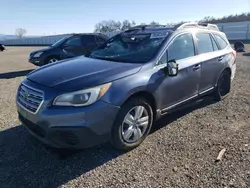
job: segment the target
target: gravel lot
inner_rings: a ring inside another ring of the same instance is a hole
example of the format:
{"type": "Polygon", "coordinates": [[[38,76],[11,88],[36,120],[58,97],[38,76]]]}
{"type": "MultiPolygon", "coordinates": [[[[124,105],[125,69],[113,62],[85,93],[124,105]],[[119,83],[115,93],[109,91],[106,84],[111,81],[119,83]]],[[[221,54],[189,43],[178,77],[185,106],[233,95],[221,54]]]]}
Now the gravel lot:
{"type": "Polygon", "coordinates": [[[98,187],[186,187],[250,187],[250,58],[250,45],[248,45],[246,53],[237,54],[237,71],[231,94],[223,101],[217,104],[208,98],[190,107],[167,116],[156,123],[152,132],[140,147],[127,153],[122,153],[115,150],[108,144],[77,152],[73,151],[58,151],[45,147],[29,135],[26,129],[18,122],[15,106],[15,96],[17,87],[29,71],[36,68],[27,62],[29,52],[35,49],[35,47],[7,47],[7,51],[0,53],[0,156],[0,187],[89,187],[93,188],[98,187]],[[215,162],[217,155],[225,147],[226,151],[221,162],[215,162]]]}

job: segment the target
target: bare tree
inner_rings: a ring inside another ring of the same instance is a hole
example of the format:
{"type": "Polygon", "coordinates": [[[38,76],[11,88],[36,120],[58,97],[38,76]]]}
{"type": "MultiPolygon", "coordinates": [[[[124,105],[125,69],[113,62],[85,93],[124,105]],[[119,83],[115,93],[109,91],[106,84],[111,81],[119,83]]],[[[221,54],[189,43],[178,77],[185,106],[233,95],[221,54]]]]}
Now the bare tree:
{"type": "Polygon", "coordinates": [[[27,32],[25,29],[21,28],[17,28],[15,32],[15,33],[18,37],[20,40],[27,32]]]}
{"type": "Polygon", "coordinates": [[[127,30],[136,25],[137,24],[133,21],[131,22],[128,20],[124,20],[122,23],[121,30],[123,31],[127,30]]]}
{"type": "Polygon", "coordinates": [[[94,33],[95,32],[109,32],[120,31],[124,31],[134,26],[135,26],[135,22],[133,21],[131,22],[127,20],[125,20],[121,23],[120,21],[108,20],[106,21],[102,21],[96,24],[95,27],[94,33]]]}
{"type": "Polygon", "coordinates": [[[160,25],[159,22],[152,21],[149,25],[155,26],[160,25]]]}

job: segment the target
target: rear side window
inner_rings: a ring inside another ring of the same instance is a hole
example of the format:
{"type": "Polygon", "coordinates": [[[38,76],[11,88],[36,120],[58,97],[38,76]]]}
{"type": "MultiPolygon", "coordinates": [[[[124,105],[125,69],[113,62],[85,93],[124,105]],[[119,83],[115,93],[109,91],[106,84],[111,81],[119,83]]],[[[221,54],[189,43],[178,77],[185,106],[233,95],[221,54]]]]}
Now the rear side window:
{"type": "Polygon", "coordinates": [[[219,49],[214,38],[211,36],[211,38],[213,46],[214,51],[218,51],[219,49]]]}
{"type": "Polygon", "coordinates": [[[86,45],[95,44],[95,36],[91,35],[83,35],[82,37],[82,41],[83,45],[86,45]]]}
{"type": "Polygon", "coordinates": [[[216,34],[214,34],[215,38],[219,45],[221,49],[223,49],[227,47],[228,43],[220,36],[216,34]]]}
{"type": "Polygon", "coordinates": [[[96,36],[96,41],[99,42],[105,42],[106,40],[98,36],[96,36]]]}
{"type": "Polygon", "coordinates": [[[178,60],[183,59],[194,56],[194,46],[192,34],[188,33],[189,34],[184,34],[179,36],[175,38],[172,44],[170,44],[170,45],[167,52],[168,56],[168,60],[178,60]]]}
{"type": "Polygon", "coordinates": [[[212,52],[214,51],[212,42],[210,36],[210,34],[208,33],[197,33],[196,36],[197,43],[198,53],[200,54],[212,52]]]}

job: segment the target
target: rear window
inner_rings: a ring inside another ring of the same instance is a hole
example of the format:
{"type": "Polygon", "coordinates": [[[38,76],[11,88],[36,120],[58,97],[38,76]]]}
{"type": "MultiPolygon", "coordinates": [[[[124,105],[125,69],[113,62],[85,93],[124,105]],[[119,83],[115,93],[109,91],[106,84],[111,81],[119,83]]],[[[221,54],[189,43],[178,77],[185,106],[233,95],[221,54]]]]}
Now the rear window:
{"type": "Polygon", "coordinates": [[[220,36],[216,34],[214,34],[214,36],[220,47],[220,49],[223,49],[227,47],[228,45],[228,43],[220,36]]]}
{"type": "Polygon", "coordinates": [[[197,33],[196,36],[198,51],[199,54],[207,53],[215,51],[214,50],[213,45],[211,40],[210,35],[209,33],[197,33]]]}

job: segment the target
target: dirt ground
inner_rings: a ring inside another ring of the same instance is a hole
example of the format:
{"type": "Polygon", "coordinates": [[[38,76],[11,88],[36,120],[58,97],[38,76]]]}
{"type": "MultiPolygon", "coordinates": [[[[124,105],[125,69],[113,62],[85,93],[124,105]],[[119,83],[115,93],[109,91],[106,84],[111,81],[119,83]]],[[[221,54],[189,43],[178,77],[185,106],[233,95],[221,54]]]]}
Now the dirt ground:
{"type": "Polygon", "coordinates": [[[126,153],[122,153],[115,150],[108,144],[80,151],[59,151],[48,148],[36,141],[18,121],[15,104],[15,95],[18,86],[28,73],[36,67],[28,63],[28,53],[40,47],[7,47],[7,51],[0,52],[0,181],[0,188],[26,187],[88,187],[92,188],[101,187],[136,187],[156,188],[163,187],[205,187],[210,188],[223,187],[250,187],[250,45],[248,45],[245,53],[238,53],[237,60],[237,70],[231,93],[224,101],[217,103],[208,98],[192,106],[164,117],[154,125],[152,132],[140,147],[126,153]],[[226,151],[221,162],[215,162],[217,155],[224,147],[226,151]]]}

